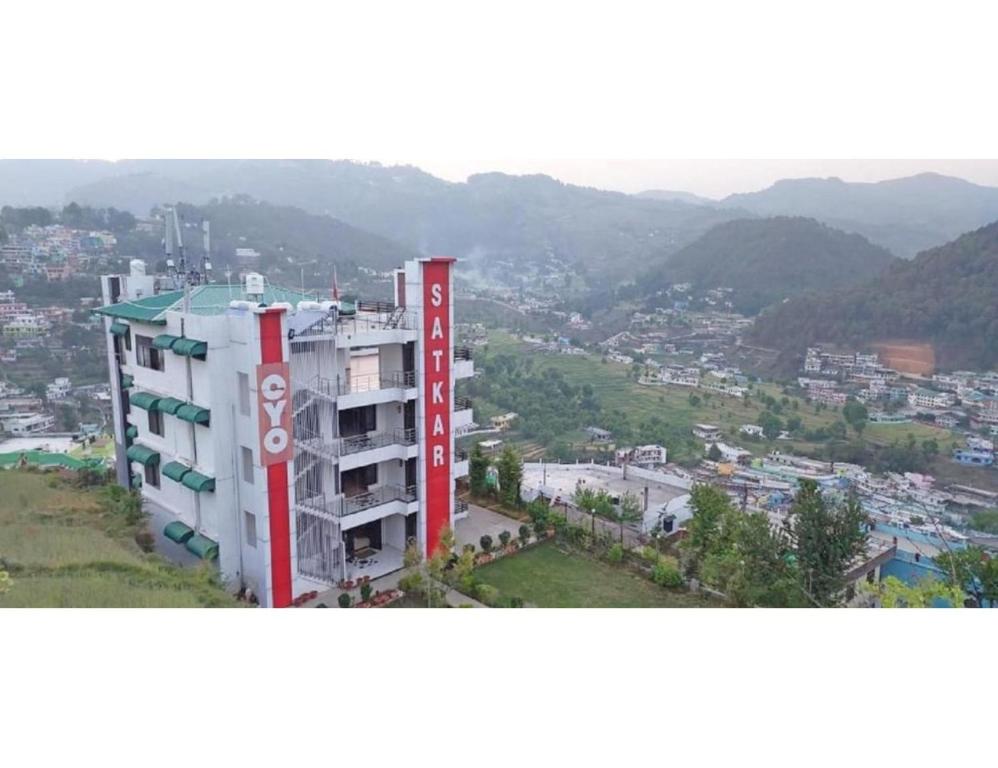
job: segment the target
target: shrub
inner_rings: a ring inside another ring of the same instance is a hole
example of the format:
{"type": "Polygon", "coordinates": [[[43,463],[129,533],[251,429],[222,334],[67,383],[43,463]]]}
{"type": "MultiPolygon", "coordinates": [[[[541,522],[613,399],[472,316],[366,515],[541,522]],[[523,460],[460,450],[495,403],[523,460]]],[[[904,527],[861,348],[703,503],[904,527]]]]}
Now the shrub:
{"type": "Polygon", "coordinates": [[[546,535],[547,529],[547,522],[546,518],[544,519],[540,519],[535,521],[533,526],[535,534],[538,539],[542,538],[546,535]]]}
{"type": "Polygon", "coordinates": [[[478,584],[475,589],[475,593],[474,597],[480,602],[486,605],[492,606],[497,603],[499,596],[499,590],[491,585],[485,584],[478,584]]]}
{"type": "Polygon", "coordinates": [[[370,583],[366,582],[360,586],[360,592],[361,598],[363,602],[368,602],[372,595],[373,589],[370,583]]]}
{"type": "Polygon", "coordinates": [[[144,529],[135,534],[135,539],[136,543],[143,552],[150,553],[154,551],[155,547],[155,537],[151,531],[144,529]]]}
{"type": "Polygon", "coordinates": [[[474,553],[476,548],[473,543],[467,543],[463,545],[462,551],[466,553],[474,553]]]}
{"type": "Polygon", "coordinates": [[[401,590],[408,593],[419,592],[422,590],[423,582],[421,574],[417,572],[412,572],[400,578],[398,585],[401,590]]]}
{"type": "Polygon", "coordinates": [[[352,604],[352,599],[349,593],[343,592],[345,593],[341,593],[337,599],[339,607],[344,608],[350,608],[352,604]]]}
{"type": "Polygon", "coordinates": [[[658,562],[660,558],[660,553],[656,548],[649,546],[644,546],[641,553],[643,559],[649,563],[654,564],[658,562]]]}
{"type": "Polygon", "coordinates": [[[666,560],[662,560],[655,565],[652,572],[652,580],[661,587],[677,588],[683,586],[683,581],[678,569],[674,564],[666,560]]]}
{"type": "Polygon", "coordinates": [[[529,542],[530,534],[530,528],[526,525],[521,525],[518,530],[518,536],[520,540],[521,544],[525,545],[529,542]]]}
{"type": "Polygon", "coordinates": [[[511,533],[507,530],[502,530],[498,536],[500,544],[504,549],[508,545],[511,538],[511,533]]]}
{"type": "Polygon", "coordinates": [[[624,554],[623,546],[619,543],[615,543],[608,549],[607,558],[611,563],[618,564],[622,562],[624,554]]]}
{"type": "Polygon", "coordinates": [[[507,606],[511,608],[524,608],[524,602],[522,598],[517,596],[511,596],[507,602],[507,606]]]}
{"type": "Polygon", "coordinates": [[[549,515],[548,524],[555,529],[556,533],[563,534],[568,526],[567,516],[561,513],[553,512],[549,515]]]}
{"type": "Polygon", "coordinates": [[[493,544],[493,540],[491,536],[487,534],[483,534],[480,539],[480,546],[483,552],[488,553],[492,552],[493,544]]]}

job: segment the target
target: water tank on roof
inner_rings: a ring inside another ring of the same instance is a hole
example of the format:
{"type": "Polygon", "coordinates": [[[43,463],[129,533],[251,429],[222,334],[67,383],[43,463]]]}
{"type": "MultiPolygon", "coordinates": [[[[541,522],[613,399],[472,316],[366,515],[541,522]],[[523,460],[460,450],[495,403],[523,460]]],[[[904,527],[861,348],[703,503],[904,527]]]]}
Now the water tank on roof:
{"type": "Polygon", "coordinates": [[[264,293],[264,278],[260,273],[250,272],[245,277],[245,292],[248,297],[262,297],[264,293]]]}
{"type": "Polygon", "coordinates": [[[133,259],[129,261],[130,271],[130,275],[133,277],[144,277],[146,274],[146,265],[144,261],[140,259],[133,259]]]}

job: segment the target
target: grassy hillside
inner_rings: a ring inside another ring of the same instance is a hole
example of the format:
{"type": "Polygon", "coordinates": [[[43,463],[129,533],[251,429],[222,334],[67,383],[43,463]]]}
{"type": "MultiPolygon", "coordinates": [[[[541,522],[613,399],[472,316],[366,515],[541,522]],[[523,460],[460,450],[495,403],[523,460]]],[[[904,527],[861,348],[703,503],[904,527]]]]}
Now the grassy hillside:
{"type": "Polygon", "coordinates": [[[82,489],[51,474],[17,470],[0,471],[0,567],[9,573],[13,583],[5,594],[0,594],[0,607],[222,607],[238,604],[217,582],[214,569],[207,565],[202,569],[180,569],[157,556],[142,552],[135,539],[143,524],[120,514],[109,498],[107,489],[82,489]]]}
{"type": "Polygon", "coordinates": [[[701,290],[721,286],[732,288],[732,302],[737,310],[746,314],[755,314],[765,307],[792,296],[858,285],[882,272],[894,259],[889,252],[858,235],[847,234],[811,219],[777,217],[767,219],[731,221],[718,225],[647,273],[637,283],[652,293],[671,283],[689,282],[701,290]]]}
{"type": "MultiPolygon", "coordinates": [[[[817,410],[799,399],[795,409],[791,397],[779,417],[799,417],[802,423],[799,438],[791,441],[747,441],[737,430],[745,423],[757,423],[766,406],[762,402],[764,395],[782,401],[784,396],[778,384],[756,383],[748,401],[717,395],[709,396],[680,387],[644,386],[634,380],[632,367],[612,362],[602,363],[599,356],[571,356],[540,353],[503,332],[492,333],[487,352],[476,354],[476,366],[484,374],[462,385],[473,396],[476,422],[487,423],[489,416],[512,410],[522,415],[514,431],[503,437],[526,447],[545,446],[550,459],[566,446],[575,451],[588,445],[583,429],[591,424],[612,430],[621,444],[662,443],[670,450],[670,460],[687,462],[702,457],[703,445],[690,434],[694,424],[704,422],[719,426],[728,440],[760,456],[773,449],[819,454],[827,444],[809,441],[804,433],[830,428],[843,417],[832,409],[817,410]]],[[[906,441],[911,434],[918,441],[930,438],[948,446],[949,431],[918,424],[872,425],[862,435],[865,445],[887,446],[896,441],[906,441]]]]}
{"type": "Polygon", "coordinates": [[[808,345],[827,341],[861,347],[878,341],[903,340],[933,344],[937,366],[943,369],[968,368],[985,370],[998,366],[998,241],[998,222],[962,236],[948,244],[923,253],[910,262],[897,262],[877,278],[862,287],[835,292],[823,297],[793,300],[760,315],[750,336],[756,343],[783,351],[786,368],[794,368],[808,345]]]}

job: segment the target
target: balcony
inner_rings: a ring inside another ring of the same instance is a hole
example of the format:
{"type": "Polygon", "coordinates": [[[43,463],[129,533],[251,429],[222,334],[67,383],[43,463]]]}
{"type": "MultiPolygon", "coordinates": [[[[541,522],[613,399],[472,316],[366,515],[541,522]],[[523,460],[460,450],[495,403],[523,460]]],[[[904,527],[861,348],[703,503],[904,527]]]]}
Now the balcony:
{"type": "Polygon", "coordinates": [[[407,390],[415,390],[416,383],[414,371],[397,371],[391,372],[344,377],[338,377],[334,379],[316,376],[307,383],[306,388],[318,396],[330,400],[337,400],[341,409],[370,405],[407,399],[410,394],[407,390]]]}
{"type": "Polygon", "coordinates": [[[460,499],[455,499],[454,504],[454,515],[455,519],[463,518],[467,516],[469,512],[469,506],[468,502],[460,499]]]}
{"type": "Polygon", "coordinates": [[[406,514],[410,511],[409,506],[417,501],[417,486],[408,486],[384,485],[353,496],[338,495],[331,498],[321,495],[305,499],[296,499],[295,504],[297,511],[307,513],[323,519],[339,520],[342,528],[351,528],[393,514],[406,514]]]}
{"type": "Polygon", "coordinates": [[[341,469],[345,471],[356,467],[387,460],[411,458],[411,451],[405,450],[417,444],[415,430],[399,428],[379,433],[366,433],[354,436],[339,438],[327,437],[317,433],[302,429],[296,431],[295,444],[300,449],[330,460],[340,460],[341,469]],[[383,452],[372,456],[371,452],[383,452]],[[384,451],[383,449],[397,449],[384,451]]]}
{"type": "Polygon", "coordinates": [[[346,471],[362,466],[393,460],[406,460],[416,456],[416,430],[399,428],[381,433],[358,435],[339,439],[340,471],[346,471]]]}
{"type": "Polygon", "coordinates": [[[469,473],[469,454],[465,451],[457,450],[454,452],[453,463],[454,471],[453,473],[455,478],[466,477],[469,473]]]}
{"type": "Polygon", "coordinates": [[[474,366],[472,360],[472,350],[467,347],[460,346],[454,348],[453,354],[454,366],[454,374],[456,379],[462,379],[471,378],[474,374],[474,366]]]}
{"type": "Polygon", "coordinates": [[[472,401],[466,397],[455,397],[454,402],[454,408],[453,423],[455,430],[459,433],[472,427],[473,420],[472,401]]]}

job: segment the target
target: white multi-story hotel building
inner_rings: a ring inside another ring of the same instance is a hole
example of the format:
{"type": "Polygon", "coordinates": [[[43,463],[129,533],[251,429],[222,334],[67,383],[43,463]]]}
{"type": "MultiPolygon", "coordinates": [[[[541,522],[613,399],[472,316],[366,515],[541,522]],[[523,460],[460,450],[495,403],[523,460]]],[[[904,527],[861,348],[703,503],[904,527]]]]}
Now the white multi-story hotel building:
{"type": "Polygon", "coordinates": [[[375,577],[402,567],[402,552],[412,538],[426,554],[436,550],[441,531],[467,511],[454,497],[455,478],[467,474],[467,458],[456,454],[454,433],[472,421],[471,402],[454,396],[455,381],[474,375],[470,352],[453,344],[453,258],[413,260],[397,271],[393,303],[320,301],[296,291],[266,285],[261,275],[250,275],[242,286],[203,284],[184,290],[156,291],[156,279],[135,268],[132,275],[102,278],[107,335],[119,482],[139,487],[157,526],[174,545],[217,562],[228,583],[251,588],[265,606],[287,606],[299,594],[365,575],[375,577]]]}

